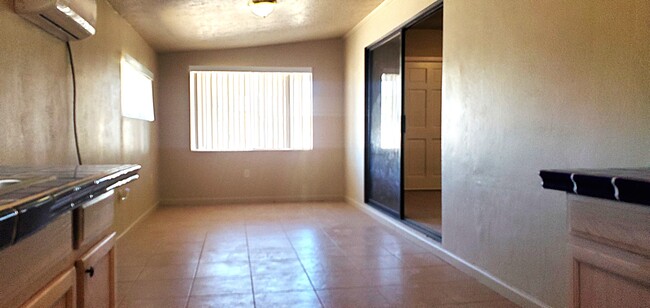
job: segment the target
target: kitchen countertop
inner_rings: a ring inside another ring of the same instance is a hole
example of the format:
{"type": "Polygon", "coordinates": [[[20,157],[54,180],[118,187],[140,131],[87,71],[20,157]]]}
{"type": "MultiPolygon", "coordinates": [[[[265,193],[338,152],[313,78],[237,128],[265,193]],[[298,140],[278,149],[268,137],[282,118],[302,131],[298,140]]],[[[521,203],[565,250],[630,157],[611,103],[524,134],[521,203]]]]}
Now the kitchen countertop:
{"type": "Polygon", "coordinates": [[[542,186],[547,189],[557,190],[579,195],[625,202],[641,204],[650,206],[650,168],[632,168],[628,169],[577,169],[555,170],[541,170],[539,174],[542,179],[542,186]]]}
{"type": "Polygon", "coordinates": [[[137,179],[141,165],[83,165],[81,166],[42,167],[30,167],[0,166],[0,249],[13,244],[39,230],[60,215],[76,208],[81,204],[98,196],[137,179]]]}

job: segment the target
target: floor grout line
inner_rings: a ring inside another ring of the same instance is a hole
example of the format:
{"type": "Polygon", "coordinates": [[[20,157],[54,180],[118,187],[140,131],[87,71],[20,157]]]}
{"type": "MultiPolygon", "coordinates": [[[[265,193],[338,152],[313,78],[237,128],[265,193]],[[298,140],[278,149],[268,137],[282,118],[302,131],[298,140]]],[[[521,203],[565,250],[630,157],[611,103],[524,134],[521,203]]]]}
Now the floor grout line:
{"type": "Polygon", "coordinates": [[[290,244],[295,255],[301,265],[303,272],[307,278],[312,288],[312,290],[316,296],[321,306],[321,307],[325,307],[322,300],[318,294],[318,293],[312,281],[312,279],[309,274],[308,274],[303,262],[298,253],[293,242],[291,240],[286,233],[286,230],[284,230],[285,236],[290,239],[289,240],[290,244]]]}
{"type": "Polygon", "coordinates": [[[196,280],[198,272],[199,265],[201,264],[201,260],[207,239],[207,232],[206,230],[201,247],[201,252],[200,250],[198,261],[194,270],[194,273],[192,278],[192,282],[190,285],[189,293],[188,294],[187,301],[185,305],[185,308],[189,307],[190,298],[192,297],[192,291],[194,287],[194,284],[196,280]]]}
{"type": "MultiPolygon", "coordinates": [[[[178,301],[179,307],[189,308],[202,258],[208,257],[216,263],[220,263],[221,246],[225,246],[224,254],[229,254],[230,246],[240,252],[236,258],[242,267],[247,261],[250,292],[253,308],[262,305],[269,300],[281,300],[291,301],[286,292],[312,291],[315,296],[307,298],[316,307],[316,299],[322,308],[326,303],[338,305],[347,301],[359,301],[350,297],[354,294],[378,294],[377,303],[383,300],[388,306],[400,303],[390,296],[394,291],[386,290],[397,287],[405,290],[397,292],[411,292],[405,281],[414,281],[406,270],[447,266],[454,267],[446,262],[438,264],[427,259],[426,255],[437,256],[426,249],[422,252],[409,245],[419,246],[407,236],[396,232],[372,219],[366,219],[367,214],[349,205],[316,207],[297,205],[297,210],[289,211],[293,206],[270,204],[243,210],[229,208],[205,207],[206,213],[200,208],[192,208],[188,215],[185,207],[182,212],[167,208],[161,216],[154,213],[144,221],[155,219],[155,224],[149,224],[151,229],[140,229],[141,233],[130,237],[129,254],[134,253],[134,258],[129,258],[133,264],[143,262],[141,268],[132,283],[136,283],[148,266],[163,261],[187,261],[195,259],[199,244],[178,249],[154,240],[160,236],[171,237],[175,235],[190,241],[181,243],[199,243],[198,239],[202,236],[198,258],[194,268],[188,295],[185,302],[178,301]],[[309,285],[301,283],[279,292],[272,284],[278,282],[274,277],[286,267],[286,271],[299,273],[309,281],[309,285]],[[266,265],[257,273],[267,275],[257,285],[261,292],[257,295],[253,264],[273,260],[278,258],[295,258],[299,263],[278,267],[266,265]],[[347,267],[356,268],[367,276],[361,282],[338,280],[347,278],[341,273],[325,278],[322,291],[315,288],[316,276],[348,271],[347,267]],[[373,278],[393,274],[408,275],[403,278],[381,280],[373,284],[373,278]],[[164,254],[168,249],[171,255],[153,260],[146,255],[164,254]],[[168,223],[176,223],[180,228],[165,229],[158,227],[168,223]],[[237,246],[222,244],[222,238],[238,242],[237,246]],[[382,263],[366,264],[366,258],[373,258],[382,263]],[[208,234],[213,234],[213,242],[207,244],[208,234]],[[255,297],[267,293],[278,293],[276,298],[267,295],[255,297]],[[340,261],[350,259],[351,263],[339,265],[340,261]],[[317,262],[308,273],[309,262],[317,262]],[[192,221],[197,217],[207,217],[199,222],[192,221]],[[212,250],[220,252],[213,256],[207,252],[212,250]],[[209,219],[208,215],[214,215],[222,219],[209,219]],[[146,259],[139,261],[140,250],[146,259]],[[409,259],[410,254],[423,256],[409,259]],[[246,245],[244,260],[242,243],[246,245]],[[267,280],[271,281],[270,288],[266,288],[267,280]],[[279,242],[264,242],[269,238],[279,242]],[[356,285],[360,286],[342,287],[338,285],[356,285]],[[233,218],[223,219],[223,214],[233,218]],[[252,256],[251,251],[260,252],[252,256]],[[243,226],[243,234],[238,230],[243,226]],[[151,243],[146,239],[154,239],[151,243]]],[[[465,296],[455,290],[448,295],[454,303],[498,303],[509,304],[506,298],[489,299],[486,294],[465,296]]],[[[203,296],[200,301],[230,297],[231,293],[217,293],[203,296]]],[[[140,299],[123,296],[119,303],[126,305],[140,299]]],[[[455,277],[454,273],[443,271],[430,271],[443,274],[439,279],[455,277]]],[[[220,272],[205,268],[211,276],[220,277],[220,272]]],[[[446,285],[448,281],[434,281],[426,285],[446,285]]],[[[247,295],[236,293],[243,296],[230,298],[248,301],[247,295]]],[[[237,284],[244,284],[237,288],[246,289],[247,282],[239,280],[237,284]]],[[[479,286],[471,285],[467,290],[484,290],[479,286]]],[[[187,278],[165,279],[160,280],[183,280],[187,278]]],[[[176,291],[161,294],[182,294],[176,291]]],[[[170,273],[176,276],[176,271],[170,273]]]]}
{"type": "Polygon", "coordinates": [[[253,301],[253,307],[257,307],[256,296],[255,288],[253,278],[253,271],[250,253],[249,239],[248,232],[247,224],[245,224],[245,230],[244,228],[246,242],[246,246],[248,262],[249,270],[249,276],[251,287],[251,293],[253,301]]]}

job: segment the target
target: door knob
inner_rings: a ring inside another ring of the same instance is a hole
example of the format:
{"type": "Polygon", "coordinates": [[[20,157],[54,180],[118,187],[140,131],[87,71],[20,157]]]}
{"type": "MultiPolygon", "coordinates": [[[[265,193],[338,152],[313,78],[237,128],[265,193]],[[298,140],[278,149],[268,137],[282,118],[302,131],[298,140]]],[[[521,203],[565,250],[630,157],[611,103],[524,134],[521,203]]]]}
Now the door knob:
{"type": "Polygon", "coordinates": [[[90,277],[93,277],[94,275],[94,267],[91,267],[88,269],[84,271],[89,274],[90,277]]]}
{"type": "Polygon", "coordinates": [[[128,197],[130,192],[130,188],[126,187],[128,188],[119,189],[117,190],[117,194],[120,201],[125,201],[128,197]]]}

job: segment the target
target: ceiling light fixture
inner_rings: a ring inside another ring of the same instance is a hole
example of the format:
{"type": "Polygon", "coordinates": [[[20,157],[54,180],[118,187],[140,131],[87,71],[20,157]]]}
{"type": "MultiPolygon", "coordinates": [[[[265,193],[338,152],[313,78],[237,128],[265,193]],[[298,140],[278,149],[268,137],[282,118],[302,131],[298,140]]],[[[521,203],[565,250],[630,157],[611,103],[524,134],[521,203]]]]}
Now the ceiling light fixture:
{"type": "Polygon", "coordinates": [[[252,12],[256,15],[260,17],[266,17],[272,13],[277,3],[277,0],[249,0],[248,5],[252,12]]]}

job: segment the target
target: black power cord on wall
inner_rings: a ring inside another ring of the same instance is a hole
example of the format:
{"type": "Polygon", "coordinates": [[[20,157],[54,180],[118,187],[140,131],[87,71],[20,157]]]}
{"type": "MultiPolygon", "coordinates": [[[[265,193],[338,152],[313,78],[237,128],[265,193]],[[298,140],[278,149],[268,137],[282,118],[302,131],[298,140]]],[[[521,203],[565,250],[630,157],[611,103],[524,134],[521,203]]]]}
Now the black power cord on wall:
{"type": "Polygon", "coordinates": [[[74,139],[78,164],[82,166],[82,161],[80,151],[78,134],[77,125],[77,117],[76,82],[76,78],[73,59],[71,47],[68,40],[66,43],[69,59],[71,71],[72,78],[73,92],[73,99],[72,103],[73,113],[73,125],[74,139]]]}

